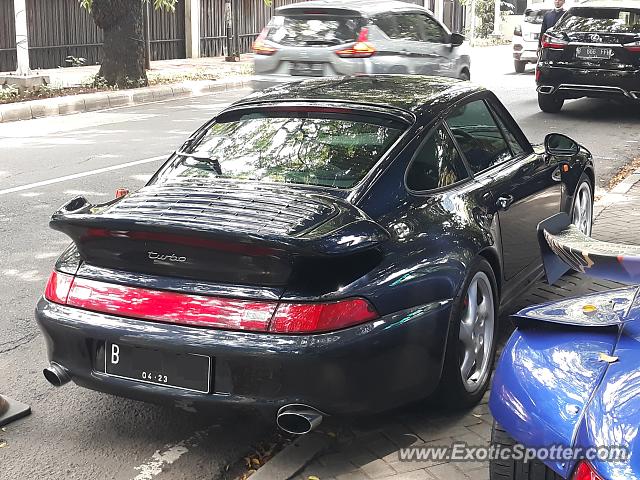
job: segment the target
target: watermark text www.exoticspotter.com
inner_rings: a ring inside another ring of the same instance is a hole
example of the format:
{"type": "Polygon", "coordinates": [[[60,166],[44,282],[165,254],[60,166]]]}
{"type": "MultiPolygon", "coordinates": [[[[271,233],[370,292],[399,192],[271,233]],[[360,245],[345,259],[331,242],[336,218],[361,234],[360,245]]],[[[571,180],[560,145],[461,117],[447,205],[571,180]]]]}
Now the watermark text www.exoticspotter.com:
{"type": "Polygon", "coordinates": [[[617,462],[625,462],[629,457],[629,450],[624,447],[595,447],[591,448],[569,447],[558,445],[534,448],[526,447],[520,443],[512,446],[497,445],[485,446],[473,446],[460,442],[447,446],[418,446],[403,448],[399,450],[399,460],[404,462],[419,461],[448,461],[455,462],[474,461],[509,460],[529,462],[535,459],[542,461],[575,461],[579,460],[617,462]]]}

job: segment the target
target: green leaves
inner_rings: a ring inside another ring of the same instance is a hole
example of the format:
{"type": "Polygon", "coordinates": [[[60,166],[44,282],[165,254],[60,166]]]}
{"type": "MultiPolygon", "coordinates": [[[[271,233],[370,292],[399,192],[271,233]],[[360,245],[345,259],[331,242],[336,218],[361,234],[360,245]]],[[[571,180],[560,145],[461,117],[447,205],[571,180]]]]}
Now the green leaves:
{"type": "MultiPolygon", "coordinates": [[[[166,11],[171,11],[171,12],[175,11],[175,6],[178,0],[153,0],[153,5],[155,9],[162,9],[166,11]]],[[[92,6],[92,0],[79,0],[82,7],[90,11],[92,6]]],[[[152,0],[140,0],[148,2],[152,0]]]]}

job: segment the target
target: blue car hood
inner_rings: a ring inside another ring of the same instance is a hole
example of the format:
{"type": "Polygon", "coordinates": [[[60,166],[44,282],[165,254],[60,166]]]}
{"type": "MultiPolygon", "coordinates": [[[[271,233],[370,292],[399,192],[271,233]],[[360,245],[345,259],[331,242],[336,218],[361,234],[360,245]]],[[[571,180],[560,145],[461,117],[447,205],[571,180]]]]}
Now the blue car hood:
{"type": "MultiPolygon", "coordinates": [[[[502,425],[515,440],[528,447],[614,445],[608,440],[624,436],[635,440],[640,418],[640,397],[625,401],[619,393],[631,388],[629,381],[635,378],[637,382],[628,394],[640,393],[640,353],[636,339],[628,334],[634,332],[640,340],[640,321],[631,321],[639,317],[635,287],[552,303],[524,310],[514,319],[523,326],[513,334],[505,347],[496,369],[489,405],[496,421],[502,425]],[[597,313],[588,313],[593,322],[585,321],[583,306],[594,305],[597,313]],[[629,419],[629,427],[620,427],[619,414],[632,415],[634,420],[629,419]],[[610,378],[624,363],[627,367],[617,375],[610,378]],[[630,361],[623,361],[621,356],[623,347],[630,361]],[[620,356],[619,362],[609,363],[615,356],[620,356]],[[624,328],[624,336],[620,335],[620,328],[624,328]],[[612,388],[619,392],[613,397],[612,388]],[[636,353],[631,358],[633,347],[636,353]]],[[[576,462],[549,460],[546,464],[567,479],[576,462]]],[[[626,474],[622,476],[605,478],[633,478],[626,474]]],[[[609,472],[612,464],[608,464],[608,469],[601,472],[609,472]]]]}

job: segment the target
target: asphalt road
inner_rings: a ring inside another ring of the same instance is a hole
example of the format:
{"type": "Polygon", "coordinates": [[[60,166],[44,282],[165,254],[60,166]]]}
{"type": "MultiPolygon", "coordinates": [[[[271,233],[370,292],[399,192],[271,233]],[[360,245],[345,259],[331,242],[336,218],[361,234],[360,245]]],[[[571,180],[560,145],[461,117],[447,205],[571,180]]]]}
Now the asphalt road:
{"type": "MultiPolygon", "coordinates": [[[[166,156],[198,126],[230,102],[246,94],[247,90],[99,112],[5,124],[0,124],[0,244],[2,248],[0,307],[0,393],[31,403],[33,415],[0,431],[0,446],[0,479],[56,478],[177,479],[216,477],[227,464],[241,457],[250,446],[273,431],[273,423],[246,412],[211,412],[209,416],[194,415],[179,409],[149,405],[87,391],[70,384],[58,390],[47,384],[40,372],[46,361],[45,345],[33,318],[33,309],[58,254],[68,242],[66,237],[47,228],[49,214],[71,197],[80,194],[95,202],[109,200],[120,185],[133,189],[142,186],[166,156]]],[[[569,134],[590,148],[596,157],[600,186],[630,158],[640,155],[638,139],[639,110],[607,102],[582,100],[569,102],[561,115],[551,116],[538,112],[532,74],[512,75],[508,48],[477,49],[473,58],[473,78],[495,90],[533,142],[541,142],[546,132],[557,131],[569,134]]]]}

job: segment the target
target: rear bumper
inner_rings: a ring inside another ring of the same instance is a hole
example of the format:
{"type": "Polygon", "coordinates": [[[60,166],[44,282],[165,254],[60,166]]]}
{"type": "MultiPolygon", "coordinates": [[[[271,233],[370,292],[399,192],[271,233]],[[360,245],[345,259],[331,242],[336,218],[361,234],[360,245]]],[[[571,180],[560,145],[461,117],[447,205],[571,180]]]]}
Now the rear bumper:
{"type": "Polygon", "coordinates": [[[632,71],[595,70],[587,70],[553,66],[541,62],[538,66],[539,73],[538,92],[545,94],[558,94],[568,98],[592,97],[597,98],[626,98],[631,100],[640,101],[640,70],[632,71]]]}
{"type": "Polygon", "coordinates": [[[209,409],[223,405],[275,409],[290,403],[308,404],[328,414],[352,414],[382,411],[425,397],[434,390],[440,380],[450,313],[450,302],[440,302],[386,316],[367,324],[327,334],[290,336],[204,329],[142,321],[96,313],[59,305],[41,299],[36,309],[36,318],[46,340],[49,360],[63,366],[76,384],[90,389],[149,402],[170,404],[197,409],[209,409]],[[206,394],[112,377],[104,373],[101,349],[106,341],[174,352],[208,355],[213,358],[211,391],[206,394]]]}

